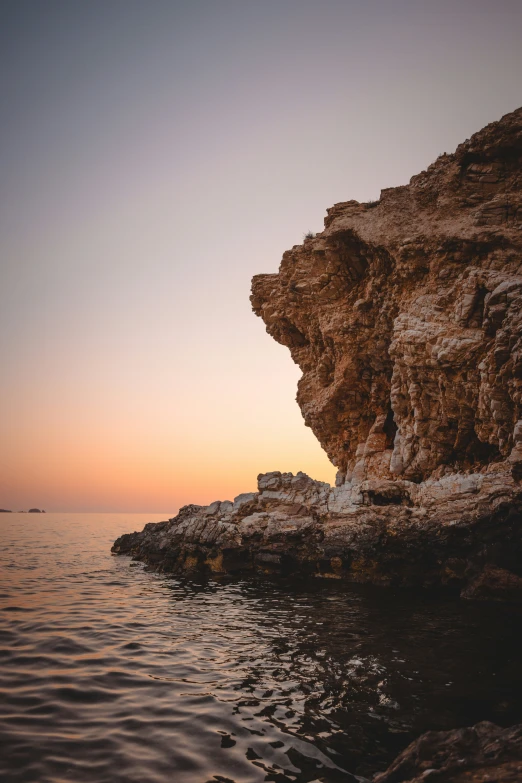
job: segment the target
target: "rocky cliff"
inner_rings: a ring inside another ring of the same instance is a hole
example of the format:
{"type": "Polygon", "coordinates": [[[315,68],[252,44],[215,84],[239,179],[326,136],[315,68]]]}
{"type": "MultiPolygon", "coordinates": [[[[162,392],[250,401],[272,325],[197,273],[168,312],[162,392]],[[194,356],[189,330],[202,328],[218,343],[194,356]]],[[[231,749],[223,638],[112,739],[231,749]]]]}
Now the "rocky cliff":
{"type": "Polygon", "coordinates": [[[295,571],[385,584],[454,585],[467,597],[514,598],[522,592],[522,112],[522,108],[480,131],[450,155],[444,155],[405,186],[384,190],[378,203],[341,203],[328,210],[324,231],[284,254],[279,273],[254,277],[251,303],[272,337],[287,346],[303,373],[296,396],[304,417],[339,471],[335,489],[303,475],[272,473],[259,477],[259,492],[205,507],[187,506],[174,519],[117,540],[112,551],[130,553],[161,569],[231,571],[254,569],[295,571]]]}
{"type": "Polygon", "coordinates": [[[444,155],[405,186],[382,191],[379,202],[363,204],[354,201],[338,204],[328,211],[324,232],[285,252],[278,274],[255,276],[251,303],[272,337],[287,346],[303,373],[297,397],[306,425],[311,427],[345,482],[377,478],[415,482],[460,472],[483,474],[506,459],[516,460],[522,435],[522,309],[522,109],[481,130],[451,155],[444,155]]]}

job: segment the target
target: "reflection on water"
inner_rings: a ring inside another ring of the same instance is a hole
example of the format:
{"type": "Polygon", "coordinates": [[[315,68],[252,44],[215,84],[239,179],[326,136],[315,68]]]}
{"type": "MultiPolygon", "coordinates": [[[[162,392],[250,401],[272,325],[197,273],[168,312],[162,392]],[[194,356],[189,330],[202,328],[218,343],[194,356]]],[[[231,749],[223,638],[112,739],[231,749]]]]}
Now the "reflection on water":
{"type": "Polygon", "coordinates": [[[109,554],[110,544],[120,533],[141,528],[149,515],[0,515],[0,779],[12,783],[181,783],[285,781],[347,781],[346,770],[364,776],[384,767],[410,740],[428,728],[444,729],[488,719],[504,725],[522,720],[522,677],[518,669],[522,637],[520,608],[472,604],[325,581],[229,580],[200,582],[180,581],[145,571],[142,566],[109,554]]]}

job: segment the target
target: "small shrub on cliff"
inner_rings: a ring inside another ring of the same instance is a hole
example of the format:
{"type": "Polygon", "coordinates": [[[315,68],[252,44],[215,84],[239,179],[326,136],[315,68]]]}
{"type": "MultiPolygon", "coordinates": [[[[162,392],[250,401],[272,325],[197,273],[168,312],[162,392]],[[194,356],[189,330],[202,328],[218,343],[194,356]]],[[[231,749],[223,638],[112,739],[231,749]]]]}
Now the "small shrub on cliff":
{"type": "Polygon", "coordinates": [[[303,235],[305,240],[315,238],[315,233],[311,231],[308,231],[303,235]]]}

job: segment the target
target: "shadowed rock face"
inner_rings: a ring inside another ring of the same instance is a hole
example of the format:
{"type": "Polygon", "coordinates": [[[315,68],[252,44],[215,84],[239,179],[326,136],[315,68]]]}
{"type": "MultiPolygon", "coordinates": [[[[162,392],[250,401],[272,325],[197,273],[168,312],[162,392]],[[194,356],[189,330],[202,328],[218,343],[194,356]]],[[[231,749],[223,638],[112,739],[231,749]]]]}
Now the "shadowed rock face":
{"type": "Polygon", "coordinates": [[[450,155],[444,155],[404,187],[384,190],[377,204],[341,203],[329,210],[324,232],[285,253],[278,274],[255,276],[251,296],[254,312],[264,320],[269,335],[289,348],[293,359],[303,371],[296,397],[306,421],[339,471],[340,481],[399,478],[415,482],[450,473],[485,470],[489,464],[509,458],[522,437],[521,407],[522,397],[522,115],[522,108],[479,132],[450,155]]]}

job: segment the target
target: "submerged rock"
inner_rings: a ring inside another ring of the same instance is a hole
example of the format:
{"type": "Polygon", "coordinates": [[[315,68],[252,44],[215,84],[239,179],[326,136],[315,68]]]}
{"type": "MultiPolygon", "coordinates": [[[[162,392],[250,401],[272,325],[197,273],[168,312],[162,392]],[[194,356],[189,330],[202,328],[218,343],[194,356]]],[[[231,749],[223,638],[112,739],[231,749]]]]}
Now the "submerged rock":
{"type": "Polygon", "coordinates": [[[377,774],[374,778],[374,783],[451,783],[518,783],[522,778],[522,725],[504,729],[488,722],[481,722],[472,727],[445,732],[427,732],[406,748],[384,773],[377,774]]]}

